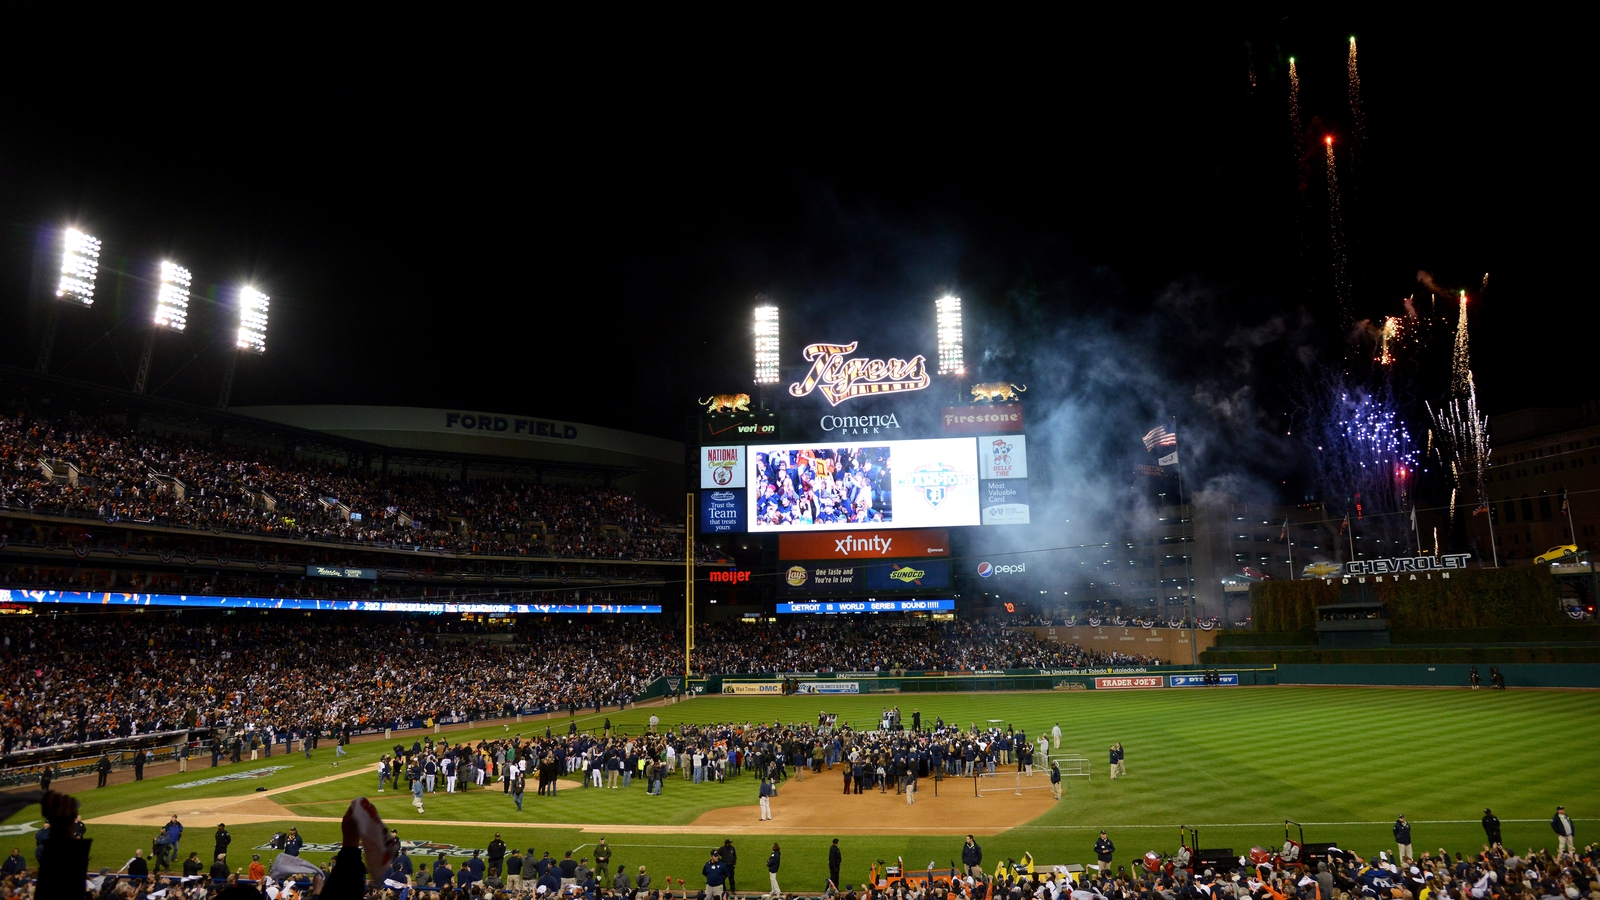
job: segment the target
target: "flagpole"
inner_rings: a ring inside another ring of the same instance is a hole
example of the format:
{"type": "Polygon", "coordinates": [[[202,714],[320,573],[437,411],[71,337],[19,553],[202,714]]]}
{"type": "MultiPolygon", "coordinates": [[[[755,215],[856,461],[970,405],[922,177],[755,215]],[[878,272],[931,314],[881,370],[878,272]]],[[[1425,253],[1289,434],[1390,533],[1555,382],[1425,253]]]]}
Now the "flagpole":
{"type": "Polygon", "coordinates": [[[1292,555],[1292,535],[1289,530],[1289,519],[1286,515],[1284,530],[1288,555],[1289,571],[1289,580],[1295,580],[1296,576],[1292,555]]]}
{"type": "MultiPolygon", "coordinates": [[[[1194,585],[1191,572],[1191,553],[1193,549],[1189,544],[1187,524],[1188,516],[1185,509],[1182,464],[1182,458],[1179,454],[1176,467],[1178,478],[1180,533],[1184,547],[1185,589],[1190,622],[1191,644],[1191,664],[1198,666],[1197,618],[1194,602],[1194,585]]],[[[1172,432],[1176,436],[1176,418],[1172,417],[1174,425],[1172,432]]],[[[1179,452],[1175,444],[1175,452],[1179,452]]]]}
{"type": "MultiPolygon", "coordinates": [[[[1567,489],[1563,486],[1562,493],[1562,505],[1568,519],[1569,525],[1569,529],[1568,542],[1576,546],[1576,533],[1570,509],[1570,502],[1567,489]]],[[[1492,528],[1492,514],[1491,516],[1491,530],[1492,528]]]]}
{"type": "Polygon", "coordinates": [[[1413,528],[1416,546],[1416,553],[1421,556],[1422,550],[1420,539],[1420,534],[1415,505],[1411,512],[1411,520],[1413,528]]]}
{"type": "Polygon", "coordinates": [[[1350,554],[1349,557],[1350,562],[1355,560],[1355,553],[1353,545],[1353,526],[1350,521],[1348,513],[1344,519],[1350,554]]]}
{"type": "MultiPolygon", "coordinates": [[[[1492,503],[1486,502],[1485,506],[1488,520],[1488,525],[1491,542],[1491,549],[1494,568],[1498,569],[1498,554],[1494,529],[1493,526],[1493,508],[1492,503]]],[[[1569,530],[1571,526],[1570,511],[1569,511],[1569,530]]]]}

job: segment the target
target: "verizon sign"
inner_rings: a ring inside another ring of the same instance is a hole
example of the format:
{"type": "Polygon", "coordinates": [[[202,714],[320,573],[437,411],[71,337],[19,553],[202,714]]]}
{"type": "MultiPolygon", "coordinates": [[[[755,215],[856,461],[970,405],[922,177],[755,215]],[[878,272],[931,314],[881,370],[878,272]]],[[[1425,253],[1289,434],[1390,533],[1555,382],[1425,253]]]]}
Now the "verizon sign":
{"type": "Polygon", "coordinates": [[[1095,690],[1161,688],[1165,686],[1164,677],[1157,675],[1147,676],[1095,677],[1095,690]]]}

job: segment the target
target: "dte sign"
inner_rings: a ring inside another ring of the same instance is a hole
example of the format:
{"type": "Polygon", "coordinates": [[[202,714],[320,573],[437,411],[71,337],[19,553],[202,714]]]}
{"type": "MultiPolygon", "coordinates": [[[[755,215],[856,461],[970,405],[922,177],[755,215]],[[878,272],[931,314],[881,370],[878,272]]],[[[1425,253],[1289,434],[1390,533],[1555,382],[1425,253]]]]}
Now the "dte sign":
{"type": "Polygon", "coordinates": [[[578,437],[578,430],[575,425],[544,421],[464,413],[446,413],[446,429],[510,434],[574,440],[578,437]]]}

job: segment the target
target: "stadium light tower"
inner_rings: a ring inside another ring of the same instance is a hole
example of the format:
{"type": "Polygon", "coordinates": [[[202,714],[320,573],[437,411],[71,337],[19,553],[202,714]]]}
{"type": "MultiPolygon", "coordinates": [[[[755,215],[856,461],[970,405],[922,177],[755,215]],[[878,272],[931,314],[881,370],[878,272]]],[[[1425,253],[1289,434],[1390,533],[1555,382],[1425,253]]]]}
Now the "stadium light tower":
{"type": "Polygon", "coordinates": [[[959,375],[964,374],[964,352],[961,298],[948,295],[936,300],[936,320],[938,363],[938,374],[945,375],[952,374],[959,375]]]}
{"type": "Polygon", "coordinates": [[[236,348],[260,354],[264,353],[268,319],[269,299],[265,294],[250,286],[240,288],[238,301],[240,321],[236,344],[236,348]]]}
{"type": "Polygon", "coordinates": [[[776,306],[765,305],[754,308],[754,355],[755,367],[754,382],[759,385],[774,384],[779,381],[780,350],[779,339],[779,312],[776,306]]]}
{"type": "Polygon", "coordinates": [[[160,265],[159,287],[154,321],[155,325],[181,332],[185,329],[192,277],[188,269],[169,261],[163,261],[160,265]]]}
{"type": "Polygon", "coordinates": [[[259,355],[265,352],[269,304],[269,297],[252,286],[242,286],[237,294],[239,325],[233,353],[231,353],[218,404],[218,408],[227,408],[230,397],[232,385],[240,352],[248,352],[259,355]]]}
{"type": "MultiPolygon", "coordinates": [[[[56,300],[73,302],[85,307],[93,306],[101,246],[100,240],[75,228],[63,230],[60,271],[55,296],[56,300]]],[[[59,321],[61,303],[51,303],[47,328],[36,367],[39,372],[47,372],[59,321]]]]}
{"type": "Polygon", "coordinates": [[[192,277],[188,269],[169,261],[162,261],[159,266],[157,295],[152,327],[149,332],[134,386],[135,393],[144,394],[152,361],[157,332],[164,328],[180,332],[185,329],[192,277]]]}

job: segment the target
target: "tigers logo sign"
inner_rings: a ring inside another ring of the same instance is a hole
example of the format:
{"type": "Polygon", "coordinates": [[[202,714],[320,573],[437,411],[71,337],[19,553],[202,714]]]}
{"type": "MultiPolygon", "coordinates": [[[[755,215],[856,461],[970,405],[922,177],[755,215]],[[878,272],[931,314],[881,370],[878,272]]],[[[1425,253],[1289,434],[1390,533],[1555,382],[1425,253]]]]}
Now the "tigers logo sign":
{"type": "Polygon", "coordinates": [[[804,349],[803,356],[813,366],[803,380],[789,385],[788,392],[793,397],[804,397],[819,389],[825,398],[834,406],[855,397],[884,393],[921,390],[932,384],[924,355],[918,355],[909,360],[861,358],[847,359],[858,347],[859,341],[846,344],[811,344],[804,349]]]}

